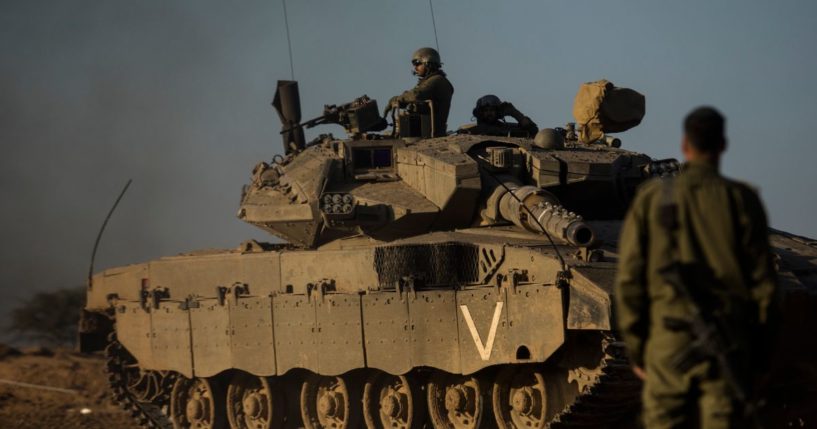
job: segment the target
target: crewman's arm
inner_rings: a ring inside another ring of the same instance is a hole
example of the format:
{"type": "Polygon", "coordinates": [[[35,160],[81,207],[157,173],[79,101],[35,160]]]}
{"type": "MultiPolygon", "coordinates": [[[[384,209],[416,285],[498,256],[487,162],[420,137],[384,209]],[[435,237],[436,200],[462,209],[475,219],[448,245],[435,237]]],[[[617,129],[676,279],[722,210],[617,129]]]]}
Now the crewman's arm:
{"type": "Polygon", "coordinates": [[[512,103],[508,102],[503,102],[501,108],[502,108],[501,113],[505,116],[510,116],[514,118],[521,128],[534,135],[538,132],[538,126],[528,117],[519,111],[512,103]]]}
{"type": "Polygon", "coordinates": [[[647,238],[648,227],[647,223],[648,201],[643,188],[636,198],[626,216],[622,228],[619,243],[619,258],[615,289],[615,298],[618,327],[622,337],[629,350],[630,357],[633,365],[643,368],[644,346],[648,336],[649,318],[649,299],[647,293],[646,271],[647,265],[647,238]]]}
{"type": "Polygon", "coordinates": [[[396,107],[398,103],[403,103],[427,100],[432,99],[436,89],[438,77],[433,76],[420,82],[413,88],[391,98],[385,107],[383,116],[387,117],[390,111],[396,107]]]}
{"type": "Polygon", "coordinates": [[[769,240],[767,217],[761,201],[755,192],[746,188],[743,193],[745,211],[738,216],[742,231],[741,243],[746,260],[743,265],[747,270],[750,293],[752,298],[758,305],[759,318],[761,323],[766,323],[775,293],[777,280],[769,240]]]}
{"type": "Polygon", "coordinates": [[[437,87],[439,85],[441,77],[435,75],[421,81],[413,88],[404,92],[399,96],[397,96],[397,101],[402,102],[412,102],[432,99],[438,90],[437,87]]]}

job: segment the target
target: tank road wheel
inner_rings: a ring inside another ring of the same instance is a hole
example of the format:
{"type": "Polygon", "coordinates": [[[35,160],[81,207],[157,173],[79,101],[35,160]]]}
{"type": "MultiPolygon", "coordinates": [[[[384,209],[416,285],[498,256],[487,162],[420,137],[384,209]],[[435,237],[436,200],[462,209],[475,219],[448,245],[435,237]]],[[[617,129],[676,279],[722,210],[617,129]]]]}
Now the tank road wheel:
{"type": "Polygon", "coordinates": [[[360,419],[360,398],[352,378],[321,376],[312,374],[306,378],[301,389],[300,406],[304,425],[306,429],[355,429],[359,427],[360,419]]]}
{"type": "Polygon", "coordinates": [[[366,382],[363,395],[363,410],[367,427],[371,429],[387,429],[391,428],[398,429],[421,428],[423,423],[423,418],[425,414],[425,403],[416,386],[405,376],[395,376],[377,371],[366,382]]]}
{"type": "Polygon", "coordinates": [[[225,427],[223,406],[224,402],[223,393],[217,384],[212,380],[200,378],[190,379],[180,376],[175,383],[171,394],[170,415],[174,428],[179,429],[221,429],[225,427]]]}
{"type": "Polygon", "coordinates": [[[239,371],[231,380],[227,388],[226,399],[227,415],[231,429],[269,429],[281,427],[283,420],[283,399],[275,384],[265,377],[258,377],[239,371]]]}
{"type": "Polygon", "coordinates": [[[453,375],[437,372],[430,380],[427,387],[428,412],[431,422],[436,429],[472,429],[479,428],[484,414],[483,405],[483,392],[477,378],[472,376],[453,375]]]}
{"type": "Polygon", "coordinates": [[[519,429],[523,428],[540,429],[546,426],[548,419],[548,397],[543,374],[532,367],[528,366],[517,367],[511,366],[503,369],[498,375],[493,388],[492,397],[493,409],[498,424],[501,429],[519,429]]]}

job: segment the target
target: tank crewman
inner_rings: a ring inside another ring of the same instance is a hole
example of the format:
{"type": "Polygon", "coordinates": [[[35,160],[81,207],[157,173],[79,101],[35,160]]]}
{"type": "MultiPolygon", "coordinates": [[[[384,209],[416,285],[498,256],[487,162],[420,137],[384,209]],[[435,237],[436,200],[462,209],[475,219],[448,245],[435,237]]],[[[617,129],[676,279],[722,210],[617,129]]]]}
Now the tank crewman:
{"type": "Polygon", "coordinates": [[[479,98],[472,112],[477,123],[464,126],[459,129],[457,133],[487,135],[529,137],[535,136],[538,131],[537,125],[528,117],[523,114],[509,102],[502,102],[497,96],[489,94],[479,98]],[[508,123],[503,120],[509,116],[516,120],[516,124],[508,123]]]}
{"type": "Polygon", "coordinates": [[[411,62],[413,67],[413,74],[419,78],[417,85],[413,88],[404,92],[400,95],[391,98],[384,111],[384,117],[400,103],[404,103],[431,100],[433,108],[435,136],[446,135],[448,117],[454,88],[441,69],[442,63],[439,53],[433,48],[425,47],[417,50],[413,53],[411,62]]]}
{"type": "Polygon", "coordinates": [[[651,429],[698,427],[703,429],[746,427],[738,392],[730,382],[749,388],[751,360],[761,354],[750,348],[750,344],[757,346],[757,333],[767,329],[776,280],[763,205],[755,191],[746,185],[723,177],[719,172],[719,160],[726,147],[723,116],[713,108],[703,107],[691,112],[685,119],[681,149],[686,161],[677,177],[669,179],[655,179],[644,184],[638,192],[625,219],[621,233],[615,295],[618,326],[629,351],[635,374],[645,381],[642,397],[644,426],[651,429]],[[691,319],[695,307],[700,308],[699,314],[717,318],[730,329],[734,353],[722,354],[730,364],[728,373],[711,358],[694,359],[685,371],[679,367],[677,357],[692,349],[695,334],[669,322],[691,319]],[[666,267],[680,267],[677,272],[700,273],[682,282],[687,289],[707,298],[710,305],[702,308],[691,294],[676,293],[666,274],[666,267]]]}

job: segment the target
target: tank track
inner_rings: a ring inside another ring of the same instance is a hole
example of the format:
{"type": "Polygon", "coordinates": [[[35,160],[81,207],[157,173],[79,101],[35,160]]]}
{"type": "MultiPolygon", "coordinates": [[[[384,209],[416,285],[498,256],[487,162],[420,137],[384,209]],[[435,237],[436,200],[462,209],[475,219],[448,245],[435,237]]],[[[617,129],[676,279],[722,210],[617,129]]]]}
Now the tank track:
{"type": "Polygon", "coordinates": [[[602,340],[604,355],[597,376],[590,385],[586,386],[573,403],[569,405],[559,413],[555,417],[548,425],[547,429],[605,428],[637,413],[640,403],[641,381],[637,379],[631,370],[631,366],[625,355],[624,344],[611,337],[607,337],[602,340]]]}
{"type": "Polygon", "coordinates": [[[122,406],[140,426],[153,429],[173,429],[173,425],[161,409],[169,403],[169,393],[172,388],[175,378],[173,374],[160,378],[157,395],[148,402],[143,401],[138,398],[128,389],[126,372],[127,366],[136,365],[135,361],[119,342],[114,331],[108,336],[108,345],[105,350],[107,360],[106,365],[106,370],[114,402],[122,406]]]}
{"type": "MultiPolygon", "coordinates": [[[[546,427],[550,429],[578,429],[628,427],[614,425],[636,414],[640,401],[641,382],[633,375],[629,361],[625,358],[624,344],[609,337],[602,339],[603,357],[599,366],[590,371],[595,375],[583,388],[573,403],[565,407],[546,427]]],[[[130,414],[140,426],[155,429],[173,429],[173,425],[164,410],[169,403],[169,397],[176,375],[172,373],[160,378],[157,393],[148,401],[142,400],[128,388],[127,369],[136,364],[135,360],[119,342],[114,331],[109,335],[108,344],[105,350],[107,359],[106,369],[114,401],[130,414]]]]}

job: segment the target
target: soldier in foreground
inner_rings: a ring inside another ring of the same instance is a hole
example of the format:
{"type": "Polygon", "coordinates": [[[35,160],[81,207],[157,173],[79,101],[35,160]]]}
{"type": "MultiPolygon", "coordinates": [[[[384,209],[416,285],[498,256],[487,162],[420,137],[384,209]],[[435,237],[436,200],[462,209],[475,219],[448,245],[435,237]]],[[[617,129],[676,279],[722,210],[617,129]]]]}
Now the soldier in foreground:
{"type": "Polygon", "coordinates": [[[493,135],[502,136],[534,137],[538,131],[538,127],[530,118],[523,114],[509,102],[502,102],[497,96],[488,94],[478,99],[472,113],[477,122],[476,124],[471,124],[461,127],[458,132],[464,134],[493,135]],[[504,122],[504,118],[510,116],[516,120],[516,124],[504,122]]]}
{"type": "Polygon", "coordinates": [[[629,350],[635,373],[644,380],[643,405],[644,424],[648,429],[694,427],[698,418],[702,429],[747,427],[745,396],[748,390],[752,357],[759,355],[749,345],[757,342],[756,333],[767,324],[767,316],[775,287],[775,273],[772,262],[763,205],[754,190],[745,185],[722,177],[719,173],[719,160],[726,147],[723,118],[714,108],[702,107],[691,112],[685,119],[682,151],[687,162],[676,178],[654,180],[643,185],[626,216],[620,239],[620,255],[616,292],[619,328],[629,350]],[[692,319],[715,321],[717,344],[711,347],[693,326],[692,319]]]}
{"type": "Polygon", "coordinates": [[[413,74],[419,77],[417,85],[413,88],[404,92],[400,95],[392,97],[385,108],[384,117],[388,117],[389,112],[403,103],[410,103],[420,101],[432,101],[435,136],[441,136],[446,134],[448,117],[454,89],[441,68],[442,64],[439,53],[433,48],[425,47],[415,51],[412,57],[413,74]]]}

